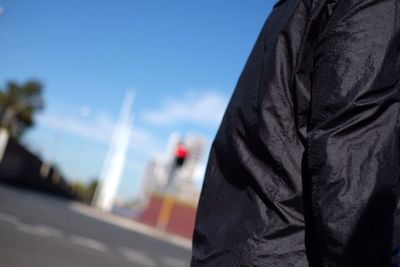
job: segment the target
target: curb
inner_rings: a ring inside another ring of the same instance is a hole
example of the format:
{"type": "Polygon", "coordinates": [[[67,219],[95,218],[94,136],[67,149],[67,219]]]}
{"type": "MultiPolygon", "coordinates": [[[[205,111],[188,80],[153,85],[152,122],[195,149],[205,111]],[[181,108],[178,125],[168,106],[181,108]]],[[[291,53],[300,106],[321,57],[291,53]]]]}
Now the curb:
{"type": "Polygon", "coordinates": [[[166,233],[146,225],[136,222],[131,219],[121,217],[113,214],[107,213],[89,206],[78,203],[73,203],[68,206],[71,210],[86,216],[100,220],[120,227],[125,229],[143,234],[151,237],[171,244],[188,250],[191,250],[192,247],[191,240],[186,239],[178,236],[166,233]]]}

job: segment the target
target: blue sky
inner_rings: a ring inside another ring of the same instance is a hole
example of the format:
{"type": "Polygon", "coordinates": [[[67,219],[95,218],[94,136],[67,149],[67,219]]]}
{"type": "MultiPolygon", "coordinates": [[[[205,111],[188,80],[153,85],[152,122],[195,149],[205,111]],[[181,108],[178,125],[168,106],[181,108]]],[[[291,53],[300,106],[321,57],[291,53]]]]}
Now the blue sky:
{"type": "Polygon", "coordinates": [[[189,1],[181,0],[113,0],[73,0],[65,1],[43,0],[28,1],[16,0],[0,0],[0,5],[6,11],[0,18],[0,89],[9,80],[23,82],[29,79],[39,79],[45,86],[46,109],[38,116],[38,124],[25,137],[24,141],[31,149],[59,166],[68,179],[86,181],[99,176],[112,130],[125,94],[128,89],[134,89],[137,95],[134,107],[135,118],[134,131],[119,194],[121,198],[132,198],[138,190],[145,163],[151,156],[164,152],[169,135],[174,131],[201,134],[211,142],[230,96],[253,45],[274,3],[270,0],[233,0],[229,1],[215,0],[189,1]]]}

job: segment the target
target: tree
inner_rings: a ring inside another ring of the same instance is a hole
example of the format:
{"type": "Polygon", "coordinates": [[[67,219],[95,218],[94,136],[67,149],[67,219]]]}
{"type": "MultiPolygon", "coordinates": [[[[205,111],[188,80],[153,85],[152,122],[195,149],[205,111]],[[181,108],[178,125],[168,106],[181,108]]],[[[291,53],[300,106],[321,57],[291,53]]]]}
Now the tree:
{"type": "Polygon", "coordinates": [[[96,189],[98,185],[98,183],[97,179],[95,179],[93,180],[87,184],[85,184],[79,181],[72,184],[71,186],[76,195],[84,202],[88,203],[89,204],[91,203],[95,194],[96,189]]]}
{"type": "Polygon", "coordinates": [[[36,113],[44,108],[44,103],[42,95],[43,91],[43,87],[41,83],[34,80],[29,80],[22,85],[12,81],[8,82],[5,88],[0,90],[0,123],[1,127],[6,128],[12,137],[18,139],[26,132],[26,130],[34,126],[34,116],[36,113]]]}
{"type": "Polygon", "coordinates": [[[92,202],[96,192],[98,185],[98,181],[99,180],[95,179],[91,181],[88,186],[87,191],[87,195],[88,193],[87,199],[88,203],[90,203],[92,202]]]}

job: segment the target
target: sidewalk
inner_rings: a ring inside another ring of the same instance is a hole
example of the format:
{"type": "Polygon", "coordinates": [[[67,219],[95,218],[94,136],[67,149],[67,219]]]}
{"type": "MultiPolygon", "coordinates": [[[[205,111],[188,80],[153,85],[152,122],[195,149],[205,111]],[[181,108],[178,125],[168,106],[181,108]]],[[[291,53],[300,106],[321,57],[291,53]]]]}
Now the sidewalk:
{"type": "Polygon", "coordinates": [[[186,239],[181,237],[166,233],[156,229],[127,218],[122,217],[109,213],[107,213],[89,206],[78,203],[70,203],[70,209],[74,211],[83,215],[87,216],[115,225],[122,228],[146,235],[159,240],[181,247],[185,249],[191,250],[191,240],[186,239]]]}

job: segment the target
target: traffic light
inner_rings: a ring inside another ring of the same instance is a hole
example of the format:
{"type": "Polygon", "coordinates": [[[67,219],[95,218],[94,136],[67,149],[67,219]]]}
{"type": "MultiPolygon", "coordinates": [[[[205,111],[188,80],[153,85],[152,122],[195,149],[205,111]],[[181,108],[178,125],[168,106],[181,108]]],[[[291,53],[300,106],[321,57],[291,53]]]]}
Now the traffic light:
{"type": "Polygon", "coordinates": [[[184,164],[187,157],[187,150],[185,146],[181,144],[177,147],[175,154],[175,166],[178,168],[182,167],[183,163],[184,164]]]}

